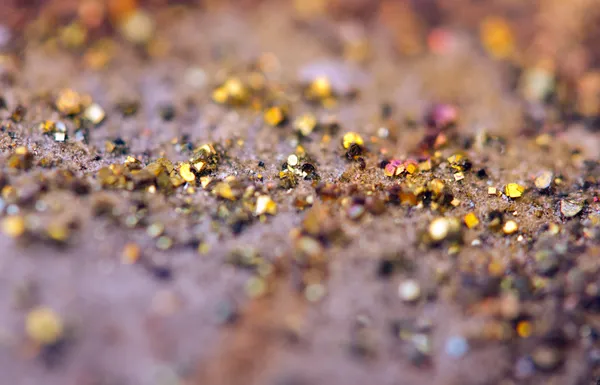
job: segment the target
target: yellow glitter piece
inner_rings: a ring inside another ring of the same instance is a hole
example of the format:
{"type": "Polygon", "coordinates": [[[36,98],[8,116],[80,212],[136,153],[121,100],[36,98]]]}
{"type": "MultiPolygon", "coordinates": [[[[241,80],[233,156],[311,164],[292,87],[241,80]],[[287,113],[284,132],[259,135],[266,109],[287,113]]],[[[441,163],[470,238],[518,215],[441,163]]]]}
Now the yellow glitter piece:
{"type": "Polygon", "coordinates": [[[307,97],[310,99],[324,100],[330,98],[332,95],[332,87],[330,82],[328,78],[323,76],[321,76],[314,79],[309,86],[307,93],[307,97]]]}
{"type": "Polygon", "coordinates": [[[317,120],[314,115],[310,114],[306,114],[297,118],[294,122],[294,129],[304,136],[308,136],[313,131],[317,124],[317,120]]]}
{"type": "Polygon", "coordinates": [[[189,163],[184,163],[180,165],[179,173],[183,179],[187,182],[191,182],[195,181],[196,175],[191,171],[191,167],[189,163]]]}
{"type": "Polygon", "coordinates": [[[520,185],[516,183],[508,183],[505,188],[505,193],[508,197],[513,198],[520,198],[523,194],[525,190],[525,187],[520,185]]]}
{"type": "Polygon", "coordinates": [[[223,104],[227,102],[228,96],[226,89],[223,87],[218,87],[213,91],[212,96],[212,98],[214,102],[221,104],[223,104]]]}
{"type": "Polygon", "coordinates": [[[487,18],[482,22],[480,30],[480,37],[483,45],[490,55],[497,59],[503,59],[509,57],[514,52],[514,37],[509,24],[502,18],[492,16],[487,18]]]}
{"type": "Polygon", "coordinates": [[[467,214],[466,214],[463,219],[466,226],[470,229],[475,227],[479,224],[479,220],[476,215],[475,213],[471,212],[467,214]]]}
{"type": "Polygon", "coordinates": [[[517,328],[516,328],[518,335],[522,338],[526,338],[532,335],[532,326],[530,322],[526,321],[522,321],[517,324],[517,328]]]}
{"type": "Polygon", "coordinates": [[[517,230],[518,232],[518,225],[515,221],[511,220],[510,220],[506,222],[503,227],[503,232],[508,235],[515,233],[517,230]]]}
{"type": "Polygon", "coordinates": [[[141,253],[140,248],[137,244],[133,243],[129,243],[124,246],[122,253],[122,262],[125,264],[132,264],[139,260],[141,253]]]}
{"type": "Polygon", "coordinates": [[[10,237],[15,238],[19,237],[25,233],[25,219],[21,216],[7,216],[2,221],[2,227],[1,225],[2,230],[6,235],[10,237]]]}
{"type": "Polygon", "coordinates": [[[362,137],[357,133],[353,132],[348,132],[343,136],[342,143],[344,149],[348,149],[352,144],[356,144],[362,146],[364,145],[364,141],[362,137]]]}
{"type": "Polygon", "coordinates": [[[229,184],[224,182],[221,182],[217,184],[213,190],[213,193],[218,196],[225,199],[231,200],[235,200],[235,195],[234,195],[230,185],[229,184]]]}
{"type": "Polygon", "coordinates": [[[277,204],[272,200],[270,196],[266,195],[262,195],[257,198],[255,214],[258,216],[264,214],[275,215],[277,212],[277,204]]]}
{"type": "Polygon", "coordinates": [[[45,345],[53,344],[61,338],[63,333],[63,324],[60,318],[52,309],[45,307],[38,307],[33,309],[27,314],[25,322],[25,327],[27,335],[35,342],[45,345]]]}
{"type": "Polygon", "coordinates": [[[270,125],[274,127],[278,126],[283,123],[286,117],[283,108],[279,106],[272,106],[274,107],[267,108],[264,113],[263,117],[265,122],[270,125]]]}

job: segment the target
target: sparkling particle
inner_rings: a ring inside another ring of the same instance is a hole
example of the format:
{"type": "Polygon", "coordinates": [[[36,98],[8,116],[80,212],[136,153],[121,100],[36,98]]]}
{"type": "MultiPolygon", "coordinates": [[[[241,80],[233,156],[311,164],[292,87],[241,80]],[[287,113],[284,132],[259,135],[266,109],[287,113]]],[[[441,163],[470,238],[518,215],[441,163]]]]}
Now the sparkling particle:
{"type": "Polygon", "coordinates": [[[120,31],[125,39],[134,44],[143,44],[148,42],[153,36],[155,28],[155,23],[151,15],[145,11],[140,9],[137,9],[125,17],[119,25],[120,31]]]}
{"type": "Polygon", "coordinates": [[[488,195],[497,195],[497,191],[496,187],[488,187],[488,195]]]}
{"type": "Polygon", "coordinates": [[[311,134],[317,125],[317,120],[315,116],[311,114],[305,114],[300,116],[295,120],[293,125],[295,130],[305,137],[311,134]]]}
{"type": "Polygon", "coordinates": [[[445,353],[454,358],[459,358],[465,355],[469,351],[469,346],[468,342],[464,337],[460,336],[454,336],[449,338],[446,342],[445,347],[445,353]]]}
{"type": "Polygon", "coordinates": [[[147,232],[150,237],[155,238],[159,236],[163,233],[164,229],[164,225],[161,223],[155,223],[147,227],[147,232]]]}
{"type": "Polygon", "coordinates": [[[344,149],[348,149],[352,144],[356,144],[360,146],[364,146],[364,141],[362,137],[357,133],[353,132],[348,132],[343,136],[342,143],[344,149]]]}
{"type": "Polygon", "coordinates": [[[214,101],[219,104],[242,105],[248,101],[250,94],[249,90],[246,84],[244,84],[240,78],[234,77],[230,77],[219,87],[214,90],[212,96],[214,101]]]}
{"type": "Polygon", "coordinates": [[[516,329],[518,334],[521,338],[525,338],[529,337],[532,333],[532,326],[530,322],[526,321],[522,321],[517,324],[517,325],[516,329]]]}
{"type": "Polygon", "coordinates": [[[280,126],[285,122],[287,118],[286,109],[281,106],[274,106],[266,109],[263,116],[265,122],[271,126],[276,127],[280,126]]]}
{"type": "Polygon", "coordinates": [[[398,292],[401,299],[406,302],[413,302],[419,299],[421,295],[421,289],[419,283],[415,280],[410,279],[403,282],[399,285],[398,292]]]}
{"type": "Polygon", "coordinates": [[[556,349],[552,347],[543,345],[538,347],[533,351],[531,355],[533,362],[538,369],[545,371],[552,371],[558,368],[563,363],[563,358],[560,352],[556,349]]]}
{"type": "Polygon", "coordinates": [[[78,114],[81,110],[81,97],[78,93],[71,89],[62,89],[59,93],[55,103],[56,107],[58,111],[65,115],[74,115],[78,114]]]}
{"type": "Polygon", "coordinates": [[[448,128],[456,124],[458,120],[458,110],[453,106],[449,104],[435,104],[429,108],[429,109],[426,113],[425,119],[428,126],[432,129],[439,130],[443,130],[448,128]]]}
{"type": "Polygon", "coordinates": [[[46,233],[51,240],[62,243],[67,241],[70,235],[70,231],[66,224],[62,222],[55,221],[50,223],[46,229],[46,233]]]}
{"type": "Polygon", "coordinates": [[[246,288],[245,286],[246,294],[251,298],[256,298],[261,297],[266,294],[267,290],[267,285],[266,281],[262,278],[254,276],[250,278],[246,283],[246,288]]]}
{"type": "Polygon", "coordinates": [[[41,123],[40,123],[38,127],[41,133],[46,134],[52,134],[55,130],[55,123],[52,121],[48,120],[41,123]]]}
{"type": "Polygon", "coordinates": [[[349,219],[356,220],[360,219],[365,212],[365,205],[353,204],[348,208],[347,213],[349,219]]]}
{"type": "Polygon", "coordinates": [[[54,140],[57,142],[65,142],[66,140],[66,134],[63,132],[57,132],[52,136],[54,136],[54,140]]]}
{"type": "Polygon", "coordinates": [[[187,182],[191,182],[195,181],[196,177],[194,173],[191,170],[191,165],[188,163],[182,163],[180,167],[179,172],[180,176],[187,182]]]}
{"type": "Polygon", "coordinates": [[[122,251],[122,262],[125,264],[132,264],[138,261],[141,255],[141,251],[139,246],[137,244],[133,243],[129,243],[124,246],[124,247],[122,251]]]}
{"type": "Polygon", "coordinates": [[[515,233],[517,230],[518,232],[518,224],[513,220],[509,220],[504,224],[503,228],[503,232],[508,235],[515,233]]]}
{"type": "Polygon", "coordinates": [[[84,118],[93,124],[96,125],[100,124],[104,119],[106,115],[104,109],[100,105],[96,103],[91,103],[85,110],[83,114],[84,118]]]}
{"type": "Polygon", "coordinates": [[[573,217],[577,215],[582,211],[583,207],[580,203],[575,202],[571,200],[566,199],[562,199],[560,202],[560,211],[565,217],[569,218],[573,217]]]}
{"type": "Polygon", "coordinates": [[[255,214],[256,216],[264,214],[275,215],[277,212],[277,204],[272,200],[270,196],[266,195],[262,195],[257,198],[255,214]]]}
{"type": "Polygon", "coordinates": [[[319,283],[314,283],[307,285],[307,286],[304,293],[306,298],[309,302],[318,302],[323,299],[326,293],[326,289],[325,286],[319,283]]]}
{"type": "Polygon", "coordinates": [[[450,218],[440,217],[435,219],[429,224],[428,229],[429,236],[433,242],[440,242],[448,238],[455,237],[459,235],[460,231],[460,222],[455,218],[450,218]]]}
{"type": "Polygon", "coordinates": [[[165,236],[161,236],[157,239],[156,243],[156,247],[161,250],[167,250],[172,246],[173,242],[173,240],[169,237],[165,236]]]}
{"type": "Polygon", "coordinates": [[[534,183],[536,188],[540,190],[544,190],[550,187],[554,177],[552,172],[550,171],[544,171],[538,175],[535,179],[534,183]]]}
{"type": "Polygon", "coordinates": [[[298,165],[298,158],[296,155],[292,154],[293,155],[289,155],[287,159],[287,164],[292,167],[296,167],[294,166],[298,165]]]}
{"type": "Polygon", "coordinates": [[[499,17],[495,17],[488,17],[482,22],[480,30],[480,38],[485,48],[491,56],[497,59],[503,59],[508,57],[513,53],[514,47],[514,37],[511,29],[507,21],[499,17]]]}
{"type": "Polygon", "coordinates": [[[475,213],[471,212],[466,215],[465,214],[464,221],[465,225],[470,229],[475,227],[479,224],[479,220],[476,215],[475,213]]]}
{"type": "Polygon", "coordinates": [[[312,100],[321,100],[326,99],[331,97],[333,93],[332,88],[331,82],[327,77],[323,76],[318,76],[310,83],[306,91],[306,95],[307,99],[312,100]]]}
{"type": "Polygon", "coordinates": [[[35,342],[45,345],[50,345],[58,341],[62,337],[63,331],[63,324],[58,314],[48,307],[36,307],[27,314],[25,322],[25,327],[27,335],[35,342]]]}
{"type": "Polygon", "coordinates": [[[199,67],[191,67],[186,70],[184,75],[185,83],[189,85],[194,88],[199,89],[203,88],[207,82],[207,76],[206,72],[203,68],[199,67]]]}
{"type": "Polygon", "coordinates": [[[514,199],[519,198],[522,196],[525,190],[525,187],[520,185],[516,183],[508,183],[505,188],[505,194],[509,197],[514,199]]]}
{"type": "Polygon", "coordinates": [[[214,187],[213,192],[213,193],[219,197],[230,200],[234,200],[237,198],[236,197],[232,190],[230,185],[228,183],[224,182],[220,182],[214,187]]]}
{"type": "Polygon", "coordinates": [[[21,216],[8,216],[3,219],[1,228],[2,228],[3,233],[10,237],[15,238],[22,236],[25,232],[25,219],[21,216]]]}

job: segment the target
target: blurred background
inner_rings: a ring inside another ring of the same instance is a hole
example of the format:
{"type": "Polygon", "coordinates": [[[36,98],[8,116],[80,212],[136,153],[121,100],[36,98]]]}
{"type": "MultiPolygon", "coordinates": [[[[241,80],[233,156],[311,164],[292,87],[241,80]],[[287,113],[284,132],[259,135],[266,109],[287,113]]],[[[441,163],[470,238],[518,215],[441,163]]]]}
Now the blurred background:
{"type": "Polygon", "coordinates": [[[465,34],[477,40],[481,51],[517,75],[527,72],[527,81],[535,83],[522,95],[527,99],[546,98],[550,95],[562,105],[561,110],[571,117],[594,117],[598,115],[600,80],[600,0],[541,0],[529,1],[507,0],[201,0],[192,1],[176,0],[5,0],[0,3],[0,49],[6,53],[20,53],[24,44],[39,43],[54,46],[80,56],[86,66],[99,69],[109,64],[114,53],[114,41],[136,45],[150,56],[178,55],[170,49],[170,42],[160,34],[161,26],[174,23],[188,9],[204,14],[227,11],[250,14],[260,8],[286,6],[293,14],[294,22],[305,28],[317,30],[320,37],[330,36],[332,49],[349,59],[364,63],[369,60],[372,41],[371,31],[378,30],[377,40],[384,36],[400,58],[418,57],[427,54],[441,54],[452,50],[465,34]]]}

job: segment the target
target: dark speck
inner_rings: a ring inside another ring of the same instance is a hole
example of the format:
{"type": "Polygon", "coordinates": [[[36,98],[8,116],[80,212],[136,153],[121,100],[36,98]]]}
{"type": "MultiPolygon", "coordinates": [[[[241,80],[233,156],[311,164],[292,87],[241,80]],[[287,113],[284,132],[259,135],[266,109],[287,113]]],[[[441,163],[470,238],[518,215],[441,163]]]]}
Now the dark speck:
{"type": "Polygon", "coordinates": [[[167,281],[172,279],[172,272],[170,268],[163,266],[154,266],[150,268],[154,276],[158,279],[163,281],[167,281]]]}
{"type": "Polygon", "coordinates": [[[47,346],[43,347],[41,352],[40,357],[46,366],[46,367],[51,368],[55,367],[59,365],[63,362],[64,358],[67,348],[68,343],[65,339],[61,339],[55,343],[47,346]]]}
{"type": "Polygon", "coordinates": [[[379,263],[377,270],[377,276],[381,278],[388,278],[393,274],[395,265],[394,262],[388,259],[382,259],[379,263]]]}
{"type": "Polygon", "coordinates": [[[122,138],[118,137],[115,139],[114,139],[113,143],[118,146],[125,146],[126,144],[126,143],[122,138]]]}
{"type": "Polygon", "coordinates": [[[301,168],[302,171],[308,174],[311,174],[315,172],[316,171],[315,166],[309,163],[304,163],[301,168]]]}
{"type": "Polygon", "coordinates": [[[391,104],[387,103],[383,103],[381,106],[381,115],[382,119],[388,119],[391,117],[393,110],[391,104]]]}
{"type": "Polygon", "coordinates": [[[359,157],[357,160],[357,161],[359,165],[359,169],[364,170],[366,167],[366,162],[363,157],[359,157]]]}
{"type": "Polygon", "coordinates": [[[171,121],[174,119],[176,112],[174,106],[170,104],[163,106],[160,109],[160,114],[161,118],[165,121],[171,121]]]}
{"type": "Polygon", "coordinates": [[[265,163],[263,161],[259,161],[258,163],[258,167],[264,168],[265,167],[265,163]]]}
{"type": "Polygon", "coordinates": [[[124,101],[117,104],[117,109],[124,117],[128,117],[132,116],[136,114],[139,108],[139,103],[135,101],[124,101]]]}
{"type": "Polygon", "coordinates": [[[485,169],[484,168],[477,170],[477,177],[481,179],[484,179],[488,177],[488,175],[485,169]]]}
{"type": "Polygon", "coordinates": [[[359,156],[363,154],[363,148],[359,145],[355,143],[353,143],[348,149],[346,153],[346,157],[349,161],[350,160],[354,159],[359,156]]]}
{"type": "Polygon", "coordinates": [[[235,235],[239,235],[244,229],[246,223],[243,221],[238,221],[234,223],[233,223],[232,227],[231,225],[232,231],[235,235]]]}

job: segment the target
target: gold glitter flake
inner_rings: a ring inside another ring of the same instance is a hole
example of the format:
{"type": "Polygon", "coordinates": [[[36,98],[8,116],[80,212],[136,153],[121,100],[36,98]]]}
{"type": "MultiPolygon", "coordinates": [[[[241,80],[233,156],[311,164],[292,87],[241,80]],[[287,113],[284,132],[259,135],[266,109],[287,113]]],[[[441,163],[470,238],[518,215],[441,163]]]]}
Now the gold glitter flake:
{"type": "Polygon", "coordinates": [[[141,255],[141,251],[139,246],[135,243],[127,243],[124,247],[122,251],[122,262],[125,264],[133,264],[138,261],[141,255]]]}
{"type": "Polygon", "coordinates": [[[64,89],[59,92],[55,105],[58,111],[65,115],[75,115],[81,112],[81,108],[82,98],[78,93],[71,89],[64,89]]]}
{"type": "Polygon", "coordinates": [[[250,95],[248,87],[244,84],[240,78],[236,77],[230,77],[219,87],[216,88],[213,92],[213,101],[220,104],[241,105],[246,104],[249,100],[250,95]]]}
{"type": "Polygon", "coordinates": [[[550,171],[542,171],[536,178],[534,182],[535,185],[537,189],[542,190],[549,188],[552,182],[554,177],[552,172],[550,171]]]}
{"type": "Polygon", "coordinates": [[[37,307],[28,312],[25,322],[26,332],[30,339],[42,345],[50,345],[58,341],[62,337],[64,327],[61,319],[55,311],[47,307],[37,307]]]}
{"type": "Polygon", "coordinates": [[[10,237],[15,238],[22,236],[25,232],[26,228],[25,223],[25,219],[21,216],[8,216],[3,219],[1,226],[3,233],[10,237]]]}
{"type": "Polygon", "coordinates": [[[353,132],[348,132],[343,136],[342,143],[344,149],[348,149],[352,144],[356,144],[360,146],[364,146],[364,141],[362,137],[357,133],[353,132]]]}
{"type": "Polygon", "coordinates": [[[518,225],[514,220],[510,220],[506,222],[503,227],[503,232],[508,235],[512,234],[518,231],[518,225]]]}
{"type": "Polygon", "coordinates": [[[315,116],[311,114],[305,114],[300,116],[295,120],[293,125],[295,130],[303,136],[307,136],[311,134],[317,125],[317,120],[315,116]]]}
{"type": "Polygon", "coordinates": [[[505,188],[505,194],[509,197],[514,199],[519,198],[522,196],[525,190],[525,187],[516,183],[508,183],[505,188]]]}
{"type": "Polygon", "coordinates": [[[266,195],[262,195],[257,198],[256,205],[255,215],[259,216],[263,214],[275,215],[277,212],[277,204],[272,200],[270,196],[266,195]]]}
{"type": "Polygon", "coordinates": [[[305,92],[305,96],[308,100],[315,101],[324,101],[331,98],[333,94],[332,86],[330,81],[327,77],[319,76],[312,81],[308,86],[305,92]]]}
{"type": "Polygon", "coordinates": [[[286,122],[287,118],[287,108],[283,106],[273,106],[268,108],[264,111],[263,118],[265,122],[271,126],[276,127],[280,126],[286,122]]]}
{"type": "Polygon", "coordinates": [[[499,17],[491,16],[484,19],[480,27],[480,38],[483,45],[490,55],[497,59],[504,59],[512,55],[514,48],[514,38],[511,27],[505,19],[499,17]]]}
{"type": "Polygon", "coordinates": [[[463,219],[466,226],[470,229],[474,228],[475,227],[479,224],[479,220],[476,215],[475,213],[471,212],[466,215],[465,215],[463,219]]]}
{"type": "Polygon", "coordinates": [[[216,196],[229,200],[236,200],[236,197],[231,187],[228,183],[224,182],[219,182],[214,188],[212,191],[216,196]]]}
{"type": "Polygon", "coordinates": [[[188,163],[182,163],[179,170],[179,173],[183,179],[187,182],[191,182],[195,181],[196,176],[195,175],[191,170],[191,165],[188,163]]]}
{"type": "Polygon", "coordinates": [[[55,221],[50,223],[46,229],[46,233],[49,238],[54,241],[61,243],[65,242],[69,239],[70,233],[67,224],[61,222],[55,221]]]}
{"type": "Polygon", "coordinates": [[[428,231],[430,237],[432,241],[436,242],[440,242],[452,236],[457,235],[460,229],[460,224],[456,218],[450,218],[440,217],[435,219],[429,224],[428,231]]]}
{"type": "Polygon", "coordinates": [[[106,114],[104,110],[100,105],[96,103],[92,103],[84,110],[83,117],[90,122],[95,125],[100,124],[105,118],[106,114]]]}

